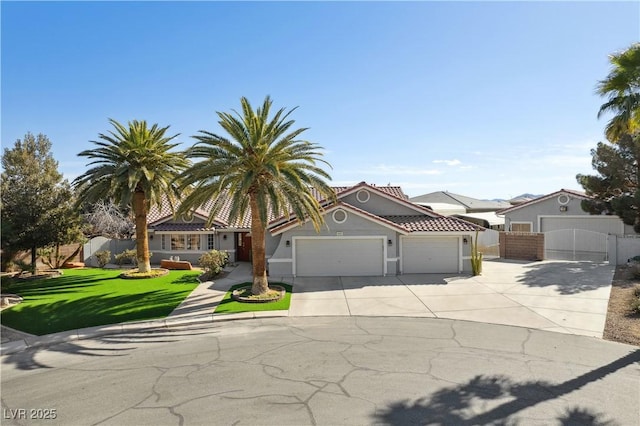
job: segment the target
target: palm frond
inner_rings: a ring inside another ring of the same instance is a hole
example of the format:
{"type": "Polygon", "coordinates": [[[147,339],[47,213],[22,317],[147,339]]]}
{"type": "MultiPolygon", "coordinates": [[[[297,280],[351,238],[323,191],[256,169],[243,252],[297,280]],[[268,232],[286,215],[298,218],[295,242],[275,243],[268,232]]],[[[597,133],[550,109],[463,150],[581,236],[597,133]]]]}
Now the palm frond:
{"type": "Polygon", "coordinates": [[[230,222],[245,216],[249,211],[250,198],[256,199],[259,219],[265,227],[271,214],[292,214],[302,220],[309,217],[318,230],[322,222],[321,208],[313,194],[313,190],[329,198],[336,196],[326,182],[331,177],[320,165],[331,166],[324,158],[319,145],[297,139],[307,128],[291,129],[295,122],[289,118],[291,114],[298,107],[288,110],[281,108],[271,115],[272,101],[268,95],[255,111],[248,99],[243,97],[240,101],[241,111],[217,112],[218,122],[229,138],[204,130],[199,131],[195,138],[197,143],[187,151],[187,157],[194,162],[181,175],[182,186],[192,186],[193,190],[182,204],[181,209],[196,208],[208,200],[214,200],[226,193],[230,198],[231,209],[229,213],[230,222]]]}

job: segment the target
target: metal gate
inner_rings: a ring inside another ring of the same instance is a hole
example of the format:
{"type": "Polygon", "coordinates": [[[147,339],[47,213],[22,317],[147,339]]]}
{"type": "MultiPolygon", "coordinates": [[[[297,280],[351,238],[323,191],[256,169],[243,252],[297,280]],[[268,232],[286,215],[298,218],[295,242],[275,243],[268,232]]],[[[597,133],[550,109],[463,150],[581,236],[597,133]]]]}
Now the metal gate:
{"type": "Polygon", "coordinates": [[[485,229],[484,231],[478,233],[478,246],[479,250],[483,255],[485,259],[492,258],[497,258],[500,256],[499,243],[499,232],[495,230],[485,229]]]}
{"type": "Polygon", "coordinates": [[[599,262],[608,260],[608,234],[601,233],[582,229],[562,229],[558,230],[544,232],[545,259],[571,260],[586,261],[595,261],[599,262]]]}

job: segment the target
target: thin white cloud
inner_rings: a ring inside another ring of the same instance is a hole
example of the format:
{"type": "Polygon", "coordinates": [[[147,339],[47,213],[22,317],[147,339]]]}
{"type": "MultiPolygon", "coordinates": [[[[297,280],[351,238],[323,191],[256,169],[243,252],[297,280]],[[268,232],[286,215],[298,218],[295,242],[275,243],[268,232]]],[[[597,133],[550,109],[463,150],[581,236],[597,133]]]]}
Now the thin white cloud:
{"type": "Polygon", "coordinates": [[[362,173],[378,175],[406,175],[415,176],[434,175],[438,175],[442,173],[440,170],[423,168],[419,167],[396,165],[379,165],[371,168],[371,169],[362,171],[362,173]]]}
{"type": "Polygon", "coordinates": [[[462,164],[460,160],[456,159],[452,159],[454,160],[433,160],[433,163],[437,163],[436,164],[440,163],[445,164],[448,166],[457,166],[462,164]]]}

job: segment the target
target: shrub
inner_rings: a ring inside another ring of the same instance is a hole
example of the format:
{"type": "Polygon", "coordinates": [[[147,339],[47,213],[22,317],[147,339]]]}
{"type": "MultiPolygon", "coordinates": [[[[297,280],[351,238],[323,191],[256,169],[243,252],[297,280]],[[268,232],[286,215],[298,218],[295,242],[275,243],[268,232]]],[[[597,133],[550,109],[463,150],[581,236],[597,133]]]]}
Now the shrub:
{"type": "Polygon", "coordinates": [[[103,250],[95,253],[95,256],[97,260],[98,264],[99,267],[102,268],[111,261],[111,252],[108,250],[103,250]]]}
{"type": "Polygon", "coordinates": [[[24,259],[14,259],[11,263],[11,269],[13,272],[20,271],[18,272],[26,271],[30,271],[31,269],[31,264],[26,262],[24,259]]]}
{"type": "Polygon", "coordinates": [[[115,260],[116,264],[120,265],[125,264],[130,264],[136,266],[137,264],[137,254],[136,250],[129,249],[120,253],[115,256],[115,260]]]}
{"type": "Polygon", "coordinates": [[[632,296],[630,302],[630,308],[633,314],[640,314],[640,285],[638,285],[633,289],[632,296]]]}
{"type": "Polygon", "coordinates": [[[205,270],[205,274],[209,277],[217,275],[228,262],[228,255],[226,252],[217,250],[212,250],[202,255],[199,259],[199,265],[205,270]]]}
{"type": "Polygon", "coordinates": [[[640,279],[640,263],[636,262],[637,261],[633,261],[628,264],[628,269],[632,277],[636,279],[640,279]]]}

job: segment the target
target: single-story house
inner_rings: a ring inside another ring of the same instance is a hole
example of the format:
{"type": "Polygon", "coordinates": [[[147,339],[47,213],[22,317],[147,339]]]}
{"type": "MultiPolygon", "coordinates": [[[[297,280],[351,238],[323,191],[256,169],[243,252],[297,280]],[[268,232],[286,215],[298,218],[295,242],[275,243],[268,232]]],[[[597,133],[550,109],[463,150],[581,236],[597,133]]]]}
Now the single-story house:
{"type": "MultiPolygon", "coordinates": [[[[362,182],[350,187],[335,187],[337,202],[324,204],[323,214],[325,222],[320,232],[316,232],[310,222],[294,218],[270,218],[266,239],[266,252],[269,274],[273,276],[355,276],[359,275],[380,276],[413,273],[453,273],[470,272],[471,243],[478,226],[457,218],[443,216],[409,201],[399,186],[376,186],[362,182]]],[[[250,220],[248,215],[235,223],[228,223],[228,209],[222,209],[209,228],[204,226],[211,206],[206,204],[186,217],[175,218],[167,205],[160,209],[152,208],[149,214],[149,243],[153,264],[172,257],[196,262],[200,255],[210,249],[226,250],[232,262],[251,260],[250,220]]]]}
{"type": "Polygon", "coordinates": [[[618,216],[612,215],[592,215],[582,209],[581,202],[590,199],[588,195],[574,190],[563,189],[502,210],[497,213],[504,216],[506,230],[514,232],[545,232],[568,229],[580,229],[605,234],[621,235],[634,233],[632,227],[624,224],[618,216]]]}

